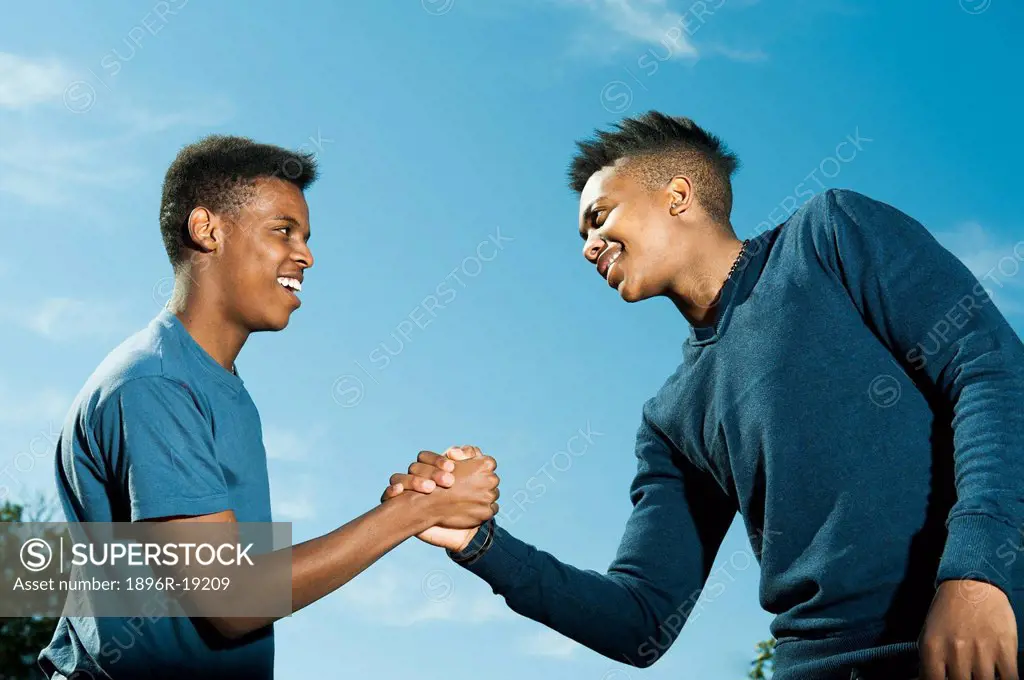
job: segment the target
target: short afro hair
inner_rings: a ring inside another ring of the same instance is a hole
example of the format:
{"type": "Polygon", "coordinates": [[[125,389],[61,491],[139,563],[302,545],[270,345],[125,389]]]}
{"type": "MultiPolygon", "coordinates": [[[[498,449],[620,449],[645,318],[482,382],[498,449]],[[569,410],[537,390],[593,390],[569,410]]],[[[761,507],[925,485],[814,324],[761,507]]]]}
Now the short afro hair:
{"type": "Polygon", "coordinates": [[[188,246],[187,220],[193,209],[201,205],[214,213],[235,217],[246,203],[256,196],[256,180],[276,178],[289,182],[303,191],[317,179],[318,169],[315,154],[293,152],[277,146],[257,143],[246,137],[211,135],[181,149],[167,171],[163,185],[160,212],[160,228],[164,245],[172,265],[176,268],[184,262],[188,246]]]}
{"type": "Polygon", "coordinates": [[[568,174],[570,187],[579,195],[591,176],[603,168],[625,158],[630,173],[649,189],[661,188],[674,176],[683,173],[693,178],[697,200],[716,223],[729,224],[732,207],[731,177],[740,167],[739,159],[719,138],[701,128],[689,118],[671,116],[655,111],[650,111],[642,115],[615,123],[616,131],[595,131],[596,139],[577,141],[578,152],[572,161],[568,174]]]}

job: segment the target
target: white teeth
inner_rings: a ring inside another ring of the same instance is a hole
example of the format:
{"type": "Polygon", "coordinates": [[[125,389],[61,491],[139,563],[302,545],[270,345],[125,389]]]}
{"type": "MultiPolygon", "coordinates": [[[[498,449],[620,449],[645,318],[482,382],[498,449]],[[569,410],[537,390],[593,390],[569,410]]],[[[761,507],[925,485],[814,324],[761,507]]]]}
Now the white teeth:
{"type": "Polygon", "coordinates": [[[286,277],[279,277],[277,280],[279,284],[287,288],[295,290],[297,292],[301,292],[301,283],[297,279],[286,277]]]}
{"type": "Polygon", "coordinates": [[[620,256],[622,252],[621,250],[612,255],[609,261],[607,267],[605,271],[606,275],[610,274],[611,268],[615,263],[620,256]]]}

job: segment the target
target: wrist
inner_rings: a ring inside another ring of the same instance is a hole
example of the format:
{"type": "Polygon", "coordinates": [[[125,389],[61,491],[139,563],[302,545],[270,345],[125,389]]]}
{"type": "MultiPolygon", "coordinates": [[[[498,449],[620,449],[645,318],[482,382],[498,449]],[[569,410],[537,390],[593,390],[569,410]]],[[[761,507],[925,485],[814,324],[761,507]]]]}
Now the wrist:
{"type": "Polygon", "coordinates": [[[473,530],[472,535],[466,544],[458,551],[447,550],[450,558],[461,565],[468,566],[480,559],[490,548],[493,542],[495,526],[493,518],[473,530]]]}
{"type": "Polygon", "coordinates": [[[406,491],[398,496],[388,501],[385,506],[393,504],[395,512],[400,514],[405,532],[409,537],[417,535],[439,523],[441,518],[438,512],[436,503],[432,503],[429,495],[425,495],[414,491],[406,491]]]}
{"type": "Polygon", "coordinates": [[[467,536],[465,540],[458,548],[451,551],[452,553],[457,554],[463,553],[472,543],[474,539],[479,532],[481,527],[479,526],[467,531],[467,536]]]}

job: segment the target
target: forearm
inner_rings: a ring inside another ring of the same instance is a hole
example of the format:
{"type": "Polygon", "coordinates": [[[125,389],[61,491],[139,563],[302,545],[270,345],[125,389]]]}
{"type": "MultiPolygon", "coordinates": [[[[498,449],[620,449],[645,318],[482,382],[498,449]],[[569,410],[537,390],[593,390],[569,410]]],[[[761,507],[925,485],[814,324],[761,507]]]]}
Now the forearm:
{"type": "Polygon", "coordinates": [[[1024,413],[1019,409],[1024,397],[1024,350],[1017,339],[993,329],[992,333],[969,338],[956,350],[961,357],[952,359],[950,368],[956,377],[950,381],[954,406],[953,419],[957,500],[948,517],[949,536],[936,581],[969,578],[991,582],[1008,594],[1020,583],[1013,583],[1012,568],[1024,521],[1024,497],[1020,485],[1024,470],[1024,413]]]}
{"type": "MultiPolygon", "coordinates": [[[[491,546],[476,561],[462,566],[487,582],[495,593],[502,596],[513,611],[546,625],[598,653],[620,662],[642,667],[652,665],[676,638],[698,598],[704,581],[699,549],[692,551],[691,558],[674,562],[671,567],[675,575],[668,581],[656,584],[645,578],[643,569],[622,553],[605,574],[576,568],[516,538],[500,527],[495,527],[491,546]]],[[[473,552],[473,544],[465,552],[473,552]]]]}
{"type": "Polygon", "coordinates": [[[292,587],[293,611],[298,611],[347,583],[400,543],[432,525],[417,506],[422,497],[411,494],[403,502],[382,504],[339,528],[323,536],[307,541],[292,548],[292,587]]]}
{"type": "MultiPolygon", "coordinates": [[[[296,612],[343,586],[403,541],[429,527],[433,521],[423,507],[423,497],[415,493],[381,505],[325,535],[306,541],[287,550],[255,558],[251,572],[241,579],[246,586],[236,591],[240,597],[254,597],[264,590],[260,587],[275,588],[279,584],[266,584],[263,580],[281,575],[280,560],[290,555],[291,587],[291,613],[296,612]]],[[[283,616],[268,616],[254,617],[207,616],[219,631],[229,637],[239,637],[269,625],[283,616]]]]}

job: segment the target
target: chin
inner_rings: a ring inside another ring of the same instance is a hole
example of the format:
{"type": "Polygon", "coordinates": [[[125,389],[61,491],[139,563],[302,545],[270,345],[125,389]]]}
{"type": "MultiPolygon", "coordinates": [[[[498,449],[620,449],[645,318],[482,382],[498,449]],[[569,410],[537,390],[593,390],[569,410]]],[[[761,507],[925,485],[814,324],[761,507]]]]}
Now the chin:
{"type": "Polygon", "coordinates": [[[271,317],[264,317],[250,329],[254,332],[269,331],[280,331],[286,328],[290,320],[290,314],[271,317]]]}
{"type": "Polygon", "coordinates": [[[643,289],[643,287],[639,285],[631,285],[628,280],[620,284],[618,291],[622,299],[629,303],[640,301],[650,297],[643,289]]]}

